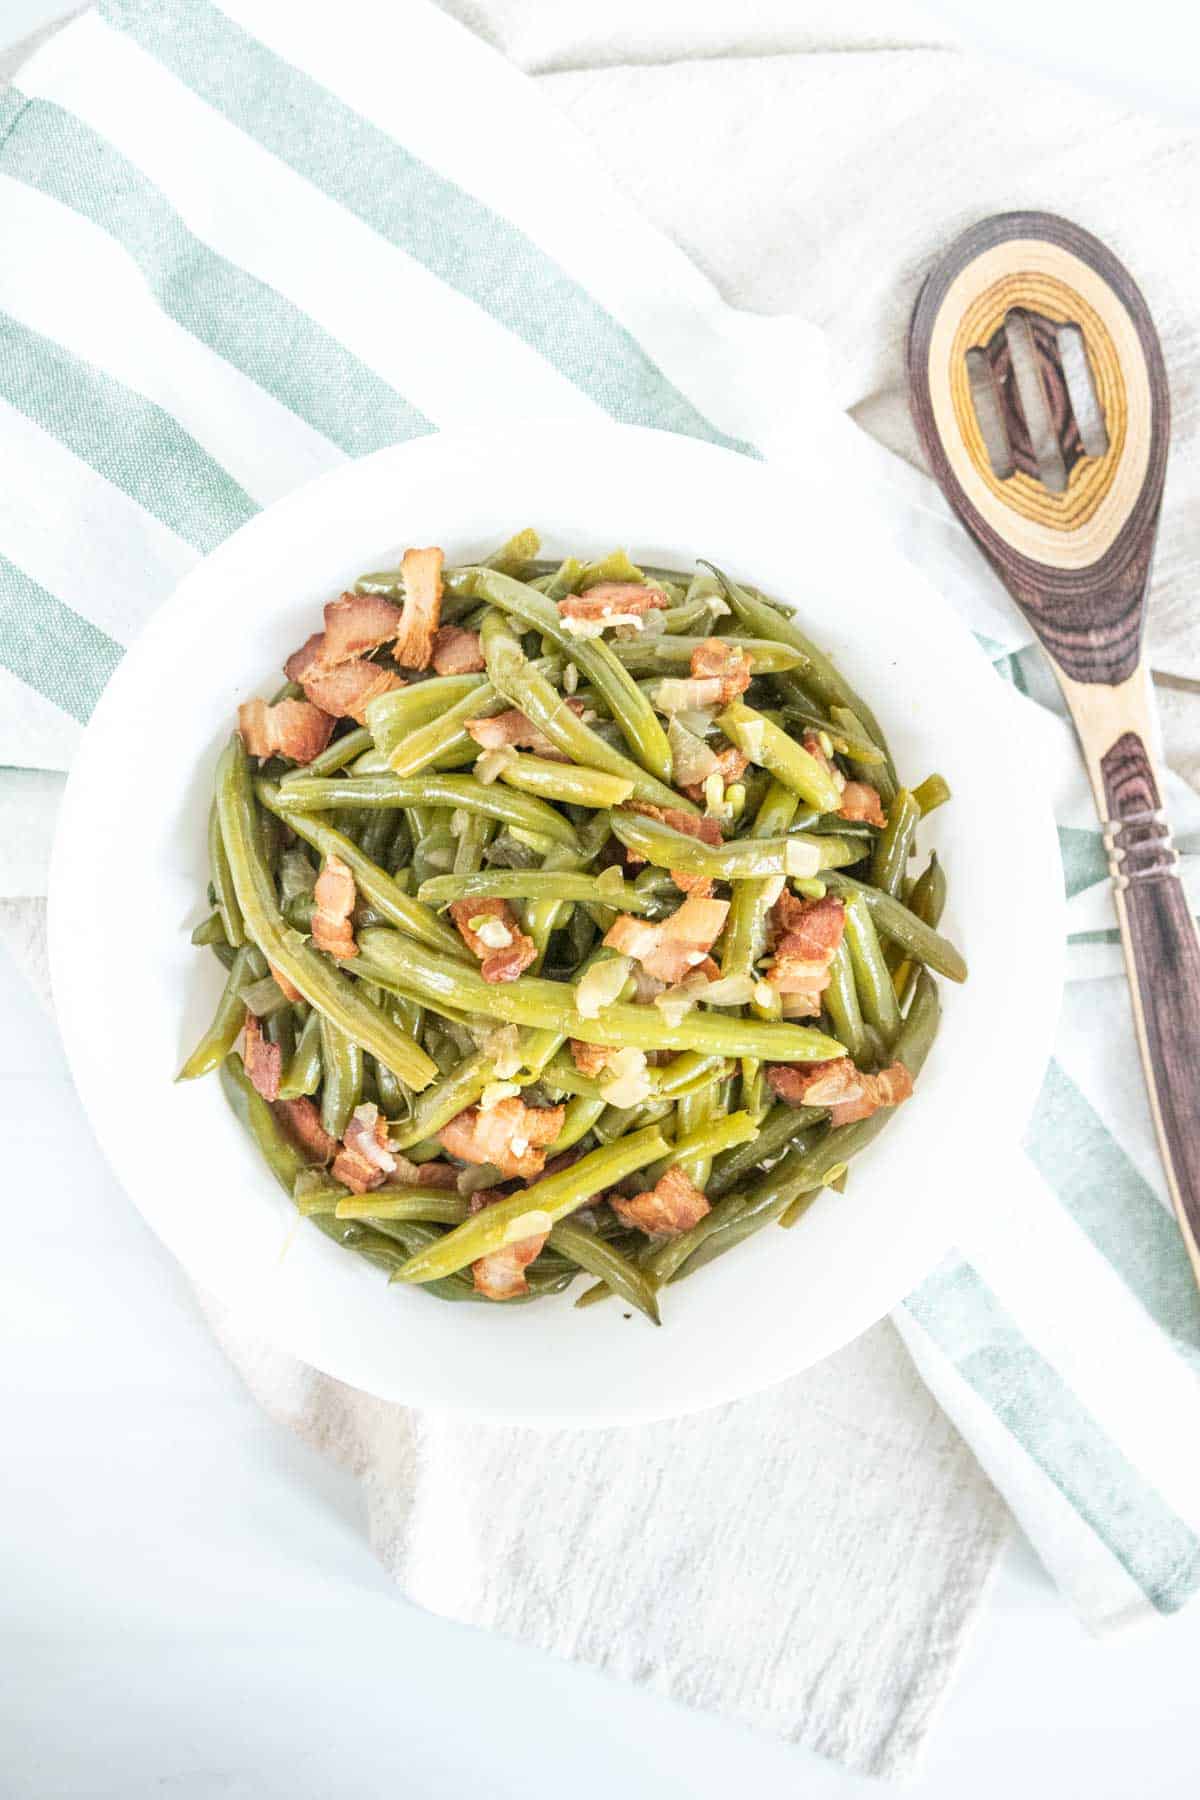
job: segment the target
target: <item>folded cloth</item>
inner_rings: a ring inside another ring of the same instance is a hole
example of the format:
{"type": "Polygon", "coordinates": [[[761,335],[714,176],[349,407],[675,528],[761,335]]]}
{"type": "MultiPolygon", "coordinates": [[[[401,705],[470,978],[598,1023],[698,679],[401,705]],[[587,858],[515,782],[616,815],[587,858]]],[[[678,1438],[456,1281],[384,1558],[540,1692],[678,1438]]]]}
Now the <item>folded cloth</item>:
{"type": "MultiPolygon", "coordinates": [[[[969,217],[1013,202],[1059,205],[1100,228],[1150,282],[1173,371],[1187,338],[1166,275],[1186,255],[1169,210],[1197,197],[1194,141],[1048,89],[1038,97],[1045,165],[982,179],[1027,84],[941,51],[862,49],[798,34],[780,0],[740,13],[734,36],[697,17],[694,40],[607,8],[603,53],[588,9],[479,2],[466,19],[545,73],[546,94],[485,43],[424,0],[394,10],[343,0],[332,35],[326,8],[264,0],[113,0],[69,26],[23,67],[0,112],[0,440],[9,452],[0,511],[0,765],[61,771],[122,647],[186,569],[264,504],[339,461],[399,439],[518,410],[568,422],[611,414],[781,460],[814,433],[971,624],[1013,692],[1012,731],[1035,736],[1060,829],[1069,902],[1071,979],[1058,1046],[1023,1158],[978,1172],[955,1254],[858,1345],[771,1394],[668,1427],[594,1436],[467,1429],[358,1396],[263,1347],[224,1315],[216,1327],[263,1400],[361,1471],[380,1551],[416,1600],[766,1726],[863,1769],[898,1774],[910,1766],[960,1648],[1003,1528],[1004,1511],[955,1434],[897,1358],[896,1334],[1086,1622],[1098,1629],[1178,1608],[1200,1582],[1200,1477],[1172,1421],[1195,1399],[1200,1307],[1162,1190],[1122,985],[1102,847],[1072,737],[1020,622],[926,480],[838,415],[844,405],[901,451],[899,335],[927,257],[969,217]],[[1151,214],[1070,204],[1075,132],[1089,173],[1120,165],[1123,193],[1150,194],[1170,157],[1170,195],[1151,214]],[[693,262],[604,173],[597,150],[680,235],[693,262]],[[945,169],[943,105],[972,123],[961,167],[945,169]],[[694,53],[685,65],[624,67],[621,31],[649,57],[694,53]],[[721,267],[740,267],[725,300],[697,263],[721,267]]],[[[1164,547],[1169,616],[1196,565],[1196,529],[1171,513],[1200,464],[1186,415],[1172,469],[1164,547]]],[[[1180,781],[1169,795],[1186,850],[1200,843],[1200,800],[1180,781]]],[[[38,955],[37,910],[6,906],[0,917],[38,955]]],[[[865,24],[859,48],[911,29],[890,10],[865,24]]],[[[0,894],[37,893],[28,857],[0,894]]]]}

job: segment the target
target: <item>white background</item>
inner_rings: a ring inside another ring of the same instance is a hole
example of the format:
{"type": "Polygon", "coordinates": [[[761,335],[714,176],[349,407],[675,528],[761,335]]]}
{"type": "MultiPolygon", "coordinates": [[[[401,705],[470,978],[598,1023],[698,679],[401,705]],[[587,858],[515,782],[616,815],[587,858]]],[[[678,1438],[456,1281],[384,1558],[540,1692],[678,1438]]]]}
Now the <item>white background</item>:
{"type": "MultiPolygon", "coordinates": [[[[263,1417],[209,1337],[188,1286],[102,1168],[72,1090],[55,1034],[10,964],[0,958],[0,1137],[5,1149],[7,1229],[0,1261],[0,1794],[7,1800],[133,1800],[161,1792],[196,1800],[483,1796],[726,1800],[731,1791],[832,1800],[882,1791],[803,1754],[536,1654],[430,1618],[400,1600],[368,1550],[356,1486],[263,1417]]],[[[915,1789],[923,1800],[1043,1800],[1182,1800],[1200,1790],[1194,1672],[1200,1660],[1200,1610],[1113,1646],[1086,1641],[1023,1545],[1012,1545],[915,1789]]],[[[941,0],[929,9],[967,35],[1178,116],[1200,120],[1200,26],[1179,1],[1116,8],[1012,0],[998,13],[967,0],[941,0]]],[[[62,10],[44,0],[0,0],[0,45],[62,10]]]]}

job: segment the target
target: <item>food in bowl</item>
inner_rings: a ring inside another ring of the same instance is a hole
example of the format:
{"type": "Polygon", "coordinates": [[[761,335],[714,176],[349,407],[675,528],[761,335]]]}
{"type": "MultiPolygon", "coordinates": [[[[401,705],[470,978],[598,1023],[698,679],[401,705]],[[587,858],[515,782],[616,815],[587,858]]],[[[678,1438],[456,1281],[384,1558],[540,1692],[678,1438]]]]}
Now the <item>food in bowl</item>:
{"type": "Polygon", "coordinates": [[[228,968],[216,1016],[180,1076],[219,1071],[225,1094],[301,1214],[394,1279],[445,1300],[530,1303],[594,1276],[577,1306],[614,1296],[658,1324],[661,1292],[773,1222],[789,1228],[910,1097],[938,1025],[935,973],[965,980],[963,958],[938,931],[946,882],[936,857],[909,876],[919,820],[950,795],[939,775],[902,788],[875,715],[783,607],[705,563],[693,574],[635,566],[622,550],[599,561],[540,561],[537,534],[524,531],[484,562],[446,569],[440,548],[414,549],[325,605],[324,626],[288,657],[282,690],[245,703],[219,765],[209,830],[211,911],[192,935],[228,968]]]}

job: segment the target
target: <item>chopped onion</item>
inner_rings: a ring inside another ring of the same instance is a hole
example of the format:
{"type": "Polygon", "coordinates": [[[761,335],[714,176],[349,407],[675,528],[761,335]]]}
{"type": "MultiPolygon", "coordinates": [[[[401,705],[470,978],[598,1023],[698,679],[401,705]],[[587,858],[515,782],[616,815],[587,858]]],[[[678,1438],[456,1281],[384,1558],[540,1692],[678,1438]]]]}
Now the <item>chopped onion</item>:
{"type": "Polygon", "coordinates": [[[616,1001],[624,987],[630,968],[630,957],[617,955],[595,964],[584,973],[575,989],[575,1007],[582,1018],[595,1018],[604,1007],[616,1001]]]}
{"type": "Polygon", "coordinates": [[[811,877],[817,873],[821,865],[819,852],[817,848],[796,838],[787,838],[785,846],[785,869],[787,875],[802,878],[811,877]]]}
{"type": "MultiPolygon", "coordinates": [[[[548,1212],[538,1209],[532,1209],[527,1212],[519,1215],[511,1221],[504,1232],[503,1241],[505,1245],[514,1244],[531,1237],[548,1235],[554,1222],[552,1217],[548,1212]]],[[[519,1152],[516,1147],[519,1140],[513,1140],[514,1154],[521,1155],[528,1146],[524,1144],[519,1152]]]]}
{"type": "Polygon", "coordinates": [[[507,1099],[518,1096],[521,1092],[519,1085],[511,1081],[496,1080],[484,1085],[478,1104],[481,1112],[489,1112],[507,1099]]]}
{"type": "Polygon", "coordinates": [[[449,822],[449,832],[456,837],[461,835],[467,827],[471,817],[470,813],[464,808],[456,808],[451,812],[449,822]]]}
{"type": "Polygon", "coordinates": [[[773,906],[779,899],[786,884],[786,877],[781,875],[767,877],[763,893],[764,900],[767,906],[773,906]]]}
{"type": "Polygon", "coordinates": [[[673,1027],[679,1025],[695,1005],[695,993],[682,984],[665,989],[656,996],[653,1003],[662,1014],[666,1022],[673,1027]]]}
{"type": "Polygon", "coordinates": [[[631,1047],[626,1047],[617,1051],[611,1058],[599,1081],[600,1093],[607,1103],[622,1108],[638,1105],[648,1097],[653,1085],[647,1069],[645,1051],[631,1047]]]}
{"type": "Polygon", "coordinates": [[[667,732],[667,737],[673,760],[673,782],[679,787],[703,784],[709,776],[719,771],[719,761],[712,750],[682,722],[684,715],[677,713],[671,717],[667,732]]]}
{"type": "Polygon", "coordinates": [[[748,1004],[755,995],[756,985],[749,975],[732,975],[706,983],[697,989],[697,996],[707,1004],[727,1006],[738,1006],[748,1004]]]}
{"type": "Polygon", "coordinates": [[[761,765],[762,760],[764,728],[762,719],[752,719],[741,726],[739,746],[753,763],[761,765]]]}
{"type": "Polygon", "coordinates": [[[516,753],[511,746],[506,746],[482,753],[477,759],[473,767],[473,773],[478,780],[485,785],[493,784],[509,764],[516,759],[516,753]]]}
{"type": "Polygon", "coordinates": [[[755,983],[753,998],[759,1006],[765,1008],[772,1007],[774,1003],[775,991],[771,984],[766,980],[755,983]]]}
{"type": "Polygon", "coordinates": [[[494,916],[489,915],[479,919],[470,921],[470,928],[484,945],[489,949],[504,949],[510,947],[513,942],[512,932],[502,920],[494,916]]]}
{"type": "Polygon", "coordinates": [[[724,779],[720,772],[716,771],[708,776],[703,783],[706,815],[720,817],[725,813],[725,788],[724,779]]]}
{"type": "Polygon", "coordinates": [[[715,729],[714,714],[711,709],[685,708],[673,716],[690,732],[702,739],[715,729]]]}
{"type": "Polygon", "coordinates": [[[481,1047],[485,1055],[491,1059],[497,1079],[503,1081],[511,1079],[522,1066],[519,1031],[514,1023],[490,1030],[484,1038],[481,1047]]]}
{"type": "Polygon", "coordinates": [[[562,673],[562,683],[563,691],[568,695],[573,695],[577,689],[579,677],[579,673],[575,663],[570,661],[565,664],[562,673]]]}
{"type": "Polygon", "coordinates": [[[660,681],[652,697],[655,708],[662,713],[668,715],[692,709],[696,709],[716,704],[720,700],[721,684],[718,678],[678,678],[668,677],[660,681]]]}

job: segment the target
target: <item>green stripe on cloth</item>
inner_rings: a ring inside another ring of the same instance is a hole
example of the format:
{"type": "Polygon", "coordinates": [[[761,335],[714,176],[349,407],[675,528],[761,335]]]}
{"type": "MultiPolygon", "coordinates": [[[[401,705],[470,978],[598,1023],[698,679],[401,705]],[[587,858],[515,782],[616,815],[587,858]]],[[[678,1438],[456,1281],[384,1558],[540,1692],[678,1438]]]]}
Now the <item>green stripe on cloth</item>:
{"type": "Polygon", "coordinates": [[[1060,851],[1062,856],[1067,899],[1072,898],[1080,892],[1108,878],[1109,872],[1107,857],[1100,831],[1068,827],[1058,825],[1060,851]]]}
{"type": "Polygon", "coordinates": [[[1026,1139],[1026,1151],[1056,1196],[1159,1326],[1181,1349],[1200,1350],[1200,1302],[1188,1259],[1182,1254],[1177,1224],[1099,1116],[1057,1061],[1051,1061],[1026,1139]]]}
{"type": "Polygon", "coordinates": [[[240,485],[182,429],[175,419],[150,400],[10,316],[0,313],[0,395],[195,548],[208,552],[259,511],[240,485]]]}
{"type": "MultiPolygon", "coordinates": [[[[239,128],[520,338],[619,421],[667,429],[747,452],[751,447],[720,432],[678,391],[627,330],[519,229],[424,163],[299,70],[284,61],[203,0],[104,0],[100,12],[239,128]]],[[[448,96],[447,129],[453,129],[452,96],[448,96]]]]}
{"type": "Polygon", "coordinates": [[[918,1324],[951,1361],[958,1372],[1131,1576],[1159,1613],[1179,1611],[1200,1585],[1200,1542],[1104,1433],[1054,1368],[1025,1339],[971,1265],[950,1258],[903,1302],[918,1324]]]}
{"type": "MultiPolygon", "coordinates": [[[[138,264],[161,307],[176,322],[317,431],[354,457],[433,430],[432,423],[297,307],[272,288],[218,255],[193,236],[163,194],[115,149],[82,122],[50,102],[35,99],[23,105],[9,95],[8,107],[17,106],[3,153],[3,171],[65,205],[108,232],[138,264]]],[[[4,102],[0,102],[0,141],[5,136],[4,102]]]]}
{"type": "Polygon", "coordinates": [[[86,722],[123,652],[123,647],[34,581],[22,570],[0,555],[0,663],[20,680],[81,723],[86,722]]]}

